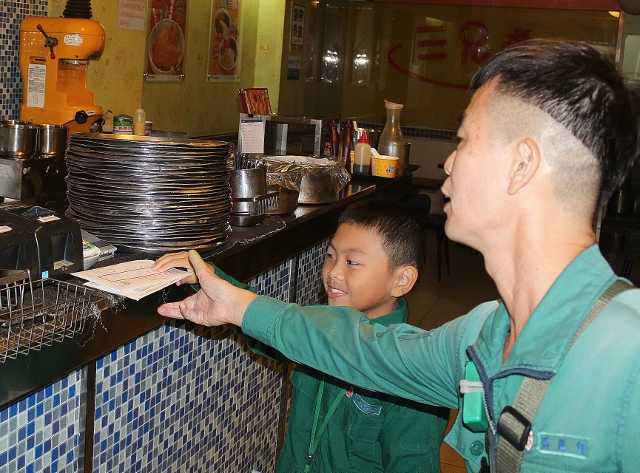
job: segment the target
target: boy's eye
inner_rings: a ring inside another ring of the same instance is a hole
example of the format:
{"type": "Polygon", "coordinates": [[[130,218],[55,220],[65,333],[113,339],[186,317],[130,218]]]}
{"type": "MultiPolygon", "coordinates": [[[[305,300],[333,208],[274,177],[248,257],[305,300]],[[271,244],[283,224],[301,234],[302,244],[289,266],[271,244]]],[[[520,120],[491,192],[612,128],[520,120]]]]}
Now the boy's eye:
{"type": "Polygon", "coordinates": [[[359,263],[353,260],[347,259],[347,264],[350,265],[358,265],[359,263]]]}
{"type": "Polygon", "coordinates": [[[325,256],[327,260],[328,259],[333,259],[334,257],[335,256],[331,253],[327,252],[325,256]]]}

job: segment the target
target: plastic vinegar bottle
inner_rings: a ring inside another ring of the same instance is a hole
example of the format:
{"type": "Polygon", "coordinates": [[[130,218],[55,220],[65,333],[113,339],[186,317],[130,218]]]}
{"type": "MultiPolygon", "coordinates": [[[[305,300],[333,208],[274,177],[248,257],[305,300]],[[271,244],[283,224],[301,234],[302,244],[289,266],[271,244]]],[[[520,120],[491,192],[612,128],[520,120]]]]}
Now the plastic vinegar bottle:
{"type": "Polygon", "coordinates": [[[133,135],[145,135],[146,119],[146,112],[141,108],[137,108],[133,116],[133,135]]]}
{"type": "Polygon", "coordinates": [[[354,174],[366,175],[370,175],[371,151],[371,147],[365,130],[363,132],[355,147],[354,156],[354,174]]]}

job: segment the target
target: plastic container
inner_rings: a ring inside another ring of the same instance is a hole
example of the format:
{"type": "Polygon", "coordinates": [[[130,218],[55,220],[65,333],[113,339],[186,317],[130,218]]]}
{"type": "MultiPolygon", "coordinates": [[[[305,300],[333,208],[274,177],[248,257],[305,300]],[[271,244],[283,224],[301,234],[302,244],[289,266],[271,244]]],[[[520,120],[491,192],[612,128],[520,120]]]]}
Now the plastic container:
{"type": "Polygon", "coordinates": [[[146,127],[146,112],[141,108],[137,108],[133,116],[133,134],[138,135],[145,135],[146,127]]]}
{"type": "Polygon", "coordinates": [[[122,114],[114,116],[113,121],[113,134],[124,134],[129,135],[133,134],[133,117],[122,114]]]}
{"type": "MultiPolygon", "coordinates": [[[[379,155],[375,160],[375,172],[372,174],[379,177],[392,178],[396,177],[398,161],[398,157],[392,156],[379,155]]],[[[372,165],[372,171],[374,168],[372,165]]]]}
{"type": "Polygon", "coordinates": [[[371,147],[365,130],[362,134],[358,142],[355,147],[354,154],[354,163],[353,174],[368,175],[371,173],[371,147]]]}
{"type": "Polygon", "coordinates": [[[404,105],[395,103],[385,100],[385,106],[387,114],[387,120],[384,128],[381,134],[377,149],[381,155],[394,156],[399,158],[396,176],[403,176],[408,163],[405,157],[404,138],[400,126],[400,115],[404,105]]]}

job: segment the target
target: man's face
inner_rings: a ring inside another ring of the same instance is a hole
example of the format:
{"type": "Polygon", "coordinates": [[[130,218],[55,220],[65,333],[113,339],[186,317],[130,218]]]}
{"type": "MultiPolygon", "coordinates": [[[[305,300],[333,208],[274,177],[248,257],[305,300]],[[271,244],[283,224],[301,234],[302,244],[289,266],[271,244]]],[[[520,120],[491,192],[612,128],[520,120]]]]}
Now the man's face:
{"type": "Polygon", "coordinates": [[[502,200],[505,195],[499,191],[503,188],[503,181],[505,173],[504,166],[500,166],[502,149],[491,140],[491,120],[487,112],[487,105],[494,92],[494,82],[489,82],[476,92],[464,114],[458,132],[460,142],[455,150],[445,161],[445,170],[449,175],[442,187],[442,193],[450,200],[444,205],[444,210],[447,215],[446,230],[448,236],[453,240],[464,243],[477,249],[481,249],[482,237],[485,231],[497,228],[500,218],[504,217],[504,212],[500,212],[502,200]]]}
{"type": "Polygon", "coordinates": [[[344,223],[339,226],[327,250],[326,258],[322,272],[323,281],[328,297],[328,305],[333,306],[348,306],[353,307],[365,313],[370,319],[382,316],[396,310],[396,298],[391,295],[393,288],[397,271],[390,269],[387,255],[382,246],[382,240],[377,232],[360,226],[344,223]]]}

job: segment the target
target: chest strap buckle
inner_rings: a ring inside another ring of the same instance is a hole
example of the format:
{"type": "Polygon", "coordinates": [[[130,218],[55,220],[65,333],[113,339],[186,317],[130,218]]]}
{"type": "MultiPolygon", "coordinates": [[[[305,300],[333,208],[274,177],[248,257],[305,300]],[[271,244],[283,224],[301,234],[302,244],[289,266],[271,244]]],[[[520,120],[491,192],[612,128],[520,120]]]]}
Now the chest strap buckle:
{"type": "Polygon", "coordinates": [[[523,451],[527,443],[531,429],[531,423],[521,413],[511,406],[506,406],[502,411],[499,417],[497,428],[497,431],[499,435],[510,443],[513,447],[519,451],[523,451]]]}

